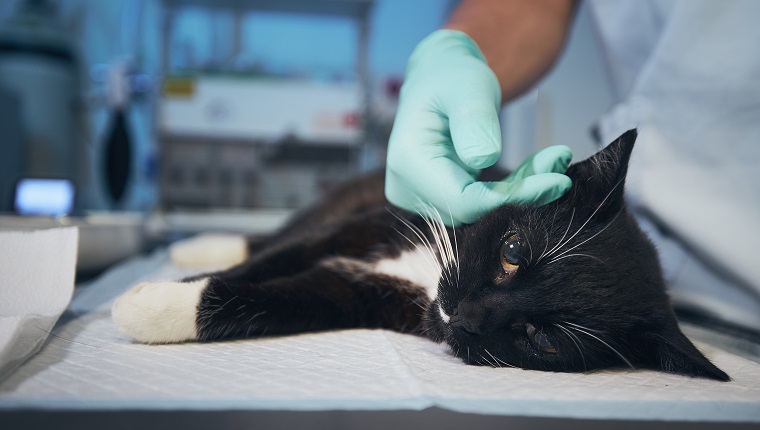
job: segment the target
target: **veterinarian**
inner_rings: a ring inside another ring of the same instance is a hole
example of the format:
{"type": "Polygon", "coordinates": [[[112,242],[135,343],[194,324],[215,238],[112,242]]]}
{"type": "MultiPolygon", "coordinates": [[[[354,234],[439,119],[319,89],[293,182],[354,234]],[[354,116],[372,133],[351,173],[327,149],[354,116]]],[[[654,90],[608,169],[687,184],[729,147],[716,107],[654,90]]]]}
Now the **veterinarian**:
{"type": "MultiPolygon", "coordinates": [[[[675,302],[705,310],[712,316],[760,332],[760,265],[757,260],[760,231],[760,31],[760,2],[751,0],[712,1],[708,0],[587,0],[595,22],[618,104],[596,124],[601,143],[607,144],[627,129],[638,127],[639,136],[629,170],[627,189],[630,206],[657,245],[675,302]]],[[[445,27],[422,40],[411,55],[388,150],[386,192],[389,202],[410,210],[422,199],[434,205],[445,219],[457,224],[470,222],[503,203],[547,203],[562,196],[572,184],[564,174],[572,154],[565,146],[547,148],[525,161],[510,178],[492,184],[475,181],[480,170],[497,162],[502,145],[498,114],[500,107],[535,85],[553,66],[565,44],[577,4],[569,0],[462,0],[445,27]]]]}

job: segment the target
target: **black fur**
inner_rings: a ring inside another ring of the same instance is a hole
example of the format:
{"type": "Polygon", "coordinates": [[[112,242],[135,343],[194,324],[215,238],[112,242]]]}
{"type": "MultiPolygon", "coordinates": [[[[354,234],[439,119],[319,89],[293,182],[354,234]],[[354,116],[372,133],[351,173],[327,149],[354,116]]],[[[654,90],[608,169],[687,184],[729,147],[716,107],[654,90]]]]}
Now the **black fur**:
{"type": "MultiPolygon", "coordinates": [[[[376,260],[397,255],[423,239],[414,234],[416,229],[432,242],[432,233],[420,216],[388,207],[383,197],[383,178],[378,175],[353,183],[319,206],[296,217],[280,234],[251,247],[252,255],[243,265],[212,275],[199,305],[197,323],[199,340],[286,334],[344,328],[383,328],[420,335],[450,345],[454,354],[471,364],[571,372],[628,365],[726,381],[730,377],[709,362],[680,331],[667,297],[656,251],[627,210],[624,199],[625,175],[637,132],[633,129],[589,159],[571,166],[567,173],[573,181],[572,189],[558,201],[540,207],[509,205],[496,209],[474,224],[446,231],[451,240],[456,233],[459,267],[439,280],[437,298],[430,300],[421,286],[371,270],[376,260]],[[510,234],[519,237],[520,268],[507,274],[500,260],[501,246],[510,234]],[[445,323],[441,310],[451,318],[445,323]]],[[[438,254],[445,266],[452,264],[438,254]]]]}

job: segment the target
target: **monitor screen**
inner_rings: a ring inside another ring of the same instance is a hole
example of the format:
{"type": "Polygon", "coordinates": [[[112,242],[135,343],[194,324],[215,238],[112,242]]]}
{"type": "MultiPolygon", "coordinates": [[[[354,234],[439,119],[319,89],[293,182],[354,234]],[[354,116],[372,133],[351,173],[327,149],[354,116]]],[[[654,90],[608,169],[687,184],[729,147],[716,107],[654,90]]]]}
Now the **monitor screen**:
{"type": "Polygon", "coordinates": [[[18,181],[15,192],[15,208],[18,213],[22,215],[39,215],[58,216],[70,214],[74,205],[74,196],[75,192],[73,183],[70,180],[58,179],[25,178],[18,181]]]}

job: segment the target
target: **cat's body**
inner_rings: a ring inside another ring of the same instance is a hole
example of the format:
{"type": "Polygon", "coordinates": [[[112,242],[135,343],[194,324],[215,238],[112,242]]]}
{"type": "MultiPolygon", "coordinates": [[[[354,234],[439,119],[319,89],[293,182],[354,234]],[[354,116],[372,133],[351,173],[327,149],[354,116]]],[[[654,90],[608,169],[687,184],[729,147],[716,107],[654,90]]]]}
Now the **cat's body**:
{"type": "Polygon", "coordinates": [[[124,332],[140,342],[159,343],[280,335],[323,330],[355,328],[382,328],[424,336],[449,345],[453,353],[468,363],[556,371],[581,371],[618,366],[643,367],[722,380],[729,377],[711,363],[681,334],[667,298],[655,250],[626,209],[622,193],[627,164],[636,135],[632,130],[588,160],[571,166],[568,172],[574,187],[560,200],[541,207],[508,205],[498,208],[474,224],[449,230],[434,211],[413,214],[388,207],[383,196],[383,177],[376,175],[356,182],[313,209],[293,219],[278,235],[251,247],[249,259],[228,270],[175,282],[145,283],[134,287],[114,302],[114,320],[124,332]]]}

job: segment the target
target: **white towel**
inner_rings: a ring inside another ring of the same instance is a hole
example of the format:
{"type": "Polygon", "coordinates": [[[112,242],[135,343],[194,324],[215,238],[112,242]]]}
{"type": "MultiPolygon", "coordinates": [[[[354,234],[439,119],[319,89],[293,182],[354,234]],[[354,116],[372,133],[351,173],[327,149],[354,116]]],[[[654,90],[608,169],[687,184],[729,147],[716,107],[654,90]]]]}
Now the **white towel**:
{"type": "Polygon", "coordinates": [[[0,232],[0,380],[4,379],[26,360],[37,352],[47,338],[50,331],[71,300],[74,287],[78,239],[78,229],[73,227],[26,232],[0,232]]]}

